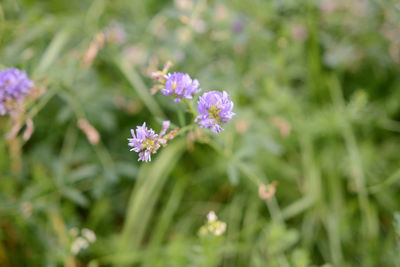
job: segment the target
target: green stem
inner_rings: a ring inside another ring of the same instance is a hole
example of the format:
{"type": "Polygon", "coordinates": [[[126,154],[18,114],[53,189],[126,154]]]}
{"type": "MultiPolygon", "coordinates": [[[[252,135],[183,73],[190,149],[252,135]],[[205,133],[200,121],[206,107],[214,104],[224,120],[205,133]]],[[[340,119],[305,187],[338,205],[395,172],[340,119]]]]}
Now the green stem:
{"type": "MultiPolygon", "coordinates": [[[[204,138],[199,140],[201,143],[209,145],[212,148],[227,159],[233,162],[238,169],[251,181],[258,187],[268,181],[263,182],[254,172],[243,163],[239,161],[230,154],[225,151],[209,138],[204,138]]],[[[266,201],[266,204],[273,220],[282,224],[285,224],[285,220],[283,216],[276,198],[274,196],[268,201],[266,201]]]]}
{"type": "Polygon", "coordinates": [[[399,169],[395,172],[383,182],[379,184],[372,186],[368,188],[370,193],[373,194],[377,193],[389,186],[395,183],[400,180],[400,169],[399,169]]]}
{"type": "Polygon", "coordinates": [[[190,124],[190,125],[185,126],[179,129],[177,135],[180,135],[188,131],[193,130],[193,129],[195,125],[194,124],[190,124]]]}
{"type": "MultiPolygon", "coordinates": [[[[101,140],[100,140],[98,144],[92,146],[100,161],[105,171],[110,170],[115,170],[115,165],[113,160],[110,154],[104,145],[101,140]]],[[[72,108],[75,114],[77,121],[80,119],[86,119],[85,111],[84,110],[78,100],[74,95],[70,93],[64,92],[64,94],[67,99],[71,105],[72,108]]]]}
{"type": "Polygon", "coordinates": [[[196,113],[193,107],[193,105],[192,101],[188,101],[187,99],[183,99],[183,103],[185,104],[188,109],[187,112],[189,112],[193,117],[194,118],[196,117],[196,113]]]}

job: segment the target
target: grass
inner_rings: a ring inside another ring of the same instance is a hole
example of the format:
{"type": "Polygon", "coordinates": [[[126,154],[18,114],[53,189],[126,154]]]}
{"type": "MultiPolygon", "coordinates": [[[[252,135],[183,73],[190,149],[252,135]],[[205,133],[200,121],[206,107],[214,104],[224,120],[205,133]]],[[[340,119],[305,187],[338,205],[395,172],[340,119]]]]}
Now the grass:
{"type": "Polygon", "coordinates": [[[393,1],[238,1],[131,1],[125,0],[61,1],[6,0],[0,3],[0,68],[13,67],[24,69],[44,93],[36,99],[27,101],[25,113],[21,117],[0,116],[0,188],[0,266],[305,266],[397,266],[399,259],[399,163],[400,102],[398,5],[393,1]],[[150,95],[153,84],[149,74],[169,60],[175,63],[171,70],[186,72],[199,80],[204,91],[219,89],[228,91],[234,102],[236,115],[220,135],[188,128],[154,156],[151,163],[137,162],[137,153],[130,152],[126,142],[131,129],[144,122],[157,131],[166,117],[176,126],[184,127],[192,122],[192,114],[185,112],[183,103],[178,104],[161,94],[150,95]],[[221,237],[201,238],[198,232],[210,210],[215,210],[219,220],[227,223],[227,230],[221,237]],[[72,228],[89,228],[95,232],[97,241],[76,255],[70,252],[75,237],[71,233],[72,228]],[[86,119],[100,135],[100,142],[91,143],[77,123],[86,119]],[[259,197],[259,185],[278,182],[275,194],[268,202],[259,197]],[[25,121],[33,119],[34,131],[30,140],[24,140],[25,121]],[[103,42],[101,34],[108,31],[117,35],[103,42]],[[19,129],[17,137],[5,138],[11,129],[19,129]],[[125,35],[119,43],[118,28],[122,27],[125,35]]]}

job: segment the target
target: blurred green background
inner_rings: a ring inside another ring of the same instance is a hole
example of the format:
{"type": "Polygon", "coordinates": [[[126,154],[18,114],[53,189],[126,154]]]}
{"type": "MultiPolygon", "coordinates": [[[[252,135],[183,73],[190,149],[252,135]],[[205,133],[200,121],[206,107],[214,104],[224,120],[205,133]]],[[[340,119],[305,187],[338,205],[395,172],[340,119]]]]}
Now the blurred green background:
{"type": "MultiPolygon", "coordinates": [[[[16,138],[0,138],[0,266],[400,266],[400,199],[399,195],[400,165],[400,74],[400,3],[388,0],[307,0],[237,0],[227,1],[193,0],[118,0],[70,1],[2,0],[0,4],[0,68],[16,67],[26,70],[37,86],[47,92],[27,105],[25,118],[33,119],[34,131],[29,141],[23,138],[24,127],[16,138]],[[145,122],[158,132],[165,117],[181,128],[190,122],[181,105],[160,94],[150,95],[151,72],[161,68],[168,59],[174,63],[171,71],[186,72],[198,79],[203,90],[227,90],[234,102],[236,115],[219,136],[204,130],[179,136],[154,156],[152,163],[137,163],[137,153],[128,151],[127,141],[131,129],[145,122]],[[197,234],[210,210],[215,210],[220,220],[228,225],[223,236],[203,238],[197,234]],[[78,230],[90,228],[96,234],[96,241],[76,254],[71,249],[78,230]],[[266,201],[259,197],[259,185],[277,181],[275,196],[266,201]]],[[[0,132],[4,137],[16,123],[7,115],[0,118],[0,132]]]]}

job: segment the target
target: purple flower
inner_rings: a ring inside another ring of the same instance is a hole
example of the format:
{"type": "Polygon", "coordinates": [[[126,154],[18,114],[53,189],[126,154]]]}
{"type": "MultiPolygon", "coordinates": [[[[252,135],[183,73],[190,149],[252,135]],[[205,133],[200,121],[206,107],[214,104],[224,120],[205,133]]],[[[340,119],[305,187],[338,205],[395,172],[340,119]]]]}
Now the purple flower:
{"type": "Polygon", "coordinates": [[[33,86],[33,82],[30,80],[25,72],[15,68],[9,68],[0,72],[0,115],[4,115],[10,112],[13,108],[16,103],[18,104],[22,102],[27,94],[30,92],[33,86]]]}
{"type": "Polygon", "coordinates": [[[230,101],[228,93],[225,91],[221,92],[217,91],[210,91],[205,93],[199,98],[198,105],[198,110],[200,114],[195,120],[195,122],[199,122],[200,127],[203,128],[212,129],[215,133],[219,133],[223,129],[220,124],[222,123],[226,123],[236,114],[232,112],[234,103],[230,101]]]}
{"type": "Polygon", "coordinates": [[[146,128],[146,123],[144,122],[142,126],[137,126],[135,135],[135,130],[131,129],[131,133],[133,138],[128,138],[128,145],[133,148],[129,151],[139,152],[139,157],[138,161],[144,161],[146,162],[151,161],[151,153],[155,154],[161,145],[166,145],[167,140],[164,136],[166,132],[170,125],[170,121],[164,121],[162,125],[162,129],[159,134],[155,134],[154,130],[146,128]]]}
{"type": "Polygon", "coordinates": [[[174,72],[173,74],[167,74],[166,77],[165,88],[161,89],[162,93],[167,96],[173,96],[175,97],[174,101],[177,102],[181,101],[181,98],[192,99],[194,94],[196,94],[202,90],[199,88],[199,81],[196,79],[192,80],[189,74],[182,73],[178,72],[178,73],[174,72]]]}
{"type": "Polygon", "coordinates": [[[238,19],[234,21],[233,22],[231,25],[232,30],[236,33],[238,33],[242,32],[243,28],[244,28],[243,21],[238,19]]]}

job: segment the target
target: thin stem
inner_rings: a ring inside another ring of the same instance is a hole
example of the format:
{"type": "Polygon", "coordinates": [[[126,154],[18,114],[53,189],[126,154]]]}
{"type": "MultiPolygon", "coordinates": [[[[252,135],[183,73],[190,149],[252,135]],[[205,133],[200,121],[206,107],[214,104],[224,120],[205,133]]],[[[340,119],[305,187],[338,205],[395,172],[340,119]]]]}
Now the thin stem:
{"type": "MultiPolygon", "coordinates": [[[[104,170],[110,169],[114,170],[115,165],[111,156],[108,151],[105,147],[101,140],[97,144],[93,145],[93,147],[102,165],[104,170]]],[[[70,102],[74,112],[77,119],[77,120],[82,119],[86,119],[85,111],[84,110],[81,106],[79,102],[75,97],[74,95],[67,93],[65,93],[65,95],[70,102]]]]}
{"type": "Polygon", "coordinates": [[[377,193],[389,186],[395,183],[400,180],[400,169],[399,169],[395,172],[383,182],[379,184],[372,186],[368,188],[369,192],[373,194],[377,193]]]}
{"type": "Polygon", "coordinates": [[[196,116],[196,113],[193,107],[193,105],[192,101],[188,101],[187,99],[183,99],[183,103],[185,104],[188,109],[187,113],[188,111],[191,115],[192,113],[193,118],[197,117],[196,116]]]}
{"type": "Polygon", "coordinates": [[[191,125],[188,125],[179,129],[177,135],[180,135],[188,131],[193,130],[194,126],[194,124],[189,124],[191,125]]]}

